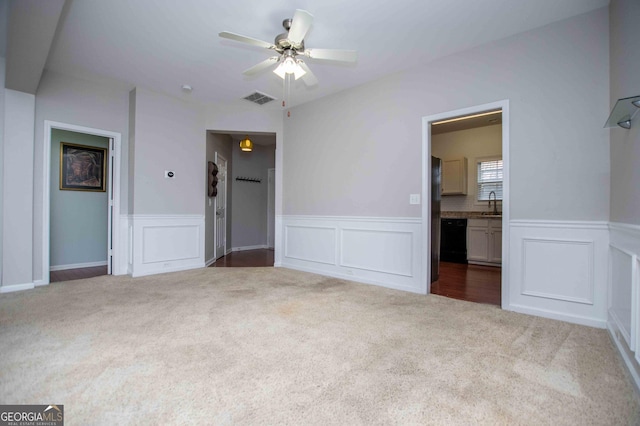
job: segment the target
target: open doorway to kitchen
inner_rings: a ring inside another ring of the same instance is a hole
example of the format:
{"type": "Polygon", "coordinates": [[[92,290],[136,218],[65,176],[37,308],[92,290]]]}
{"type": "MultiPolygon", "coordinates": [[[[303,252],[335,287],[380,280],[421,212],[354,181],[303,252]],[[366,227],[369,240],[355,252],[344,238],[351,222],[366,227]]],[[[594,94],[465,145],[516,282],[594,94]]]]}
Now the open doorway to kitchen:
{"type": "Polygon", "coordinates": [[[424,119],[425,136],[423,166],[426,183],[422,186],[430,193],[424,195],[423,222],[428,224],[428,251],[427,288],[429,293],[465,300],[502,306],[508,299],[506,288],[507,270],[503,254],[506,250],[508,213],[508,102],[504,101],[431,116],[424,119]]]}

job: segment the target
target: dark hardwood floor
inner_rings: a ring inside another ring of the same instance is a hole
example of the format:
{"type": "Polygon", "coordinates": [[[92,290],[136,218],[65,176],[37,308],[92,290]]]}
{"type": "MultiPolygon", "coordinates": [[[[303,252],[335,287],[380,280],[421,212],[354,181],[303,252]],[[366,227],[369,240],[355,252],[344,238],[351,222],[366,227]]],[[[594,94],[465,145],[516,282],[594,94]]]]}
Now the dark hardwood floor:
{"type": "Polygon", "coordinates": [[[55,271],[50,271],[50,283],[56,282],[67,281],[88,278],[99,276],[107,274],[107,266],[100,266],[96,267],[93,267],[55,271]]]}
{"type": "Polygon", "coordinates": [[[439,279],[431,284],[431,293],[462,300],[496,305],[501,306],[501,268],[497,267],[483,266],[462,264],[446,262],[440,262],[440,268],[439,279]]]}
{"type": "Polygon", "coordinates": [[[258,249],[256,250],[252,250],[232,252],[216,260],[216,262],[209,266],[213,267],[269,267],[274,265],[274,251],[270,249],[258,249]]]}

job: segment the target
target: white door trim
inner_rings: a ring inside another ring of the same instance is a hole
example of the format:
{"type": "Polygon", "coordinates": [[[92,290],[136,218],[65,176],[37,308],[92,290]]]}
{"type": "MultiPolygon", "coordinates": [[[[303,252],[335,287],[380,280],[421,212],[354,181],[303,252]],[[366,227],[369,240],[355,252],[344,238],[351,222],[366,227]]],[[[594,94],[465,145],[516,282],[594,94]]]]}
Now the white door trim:
{"type": "Polygon", "coordinates": [[[508,284],[509,272],[509,247],[510,237],[509,233],[510,205],[510,181],[509,126],[510,121],[509,110],[509,99],[441,113],[422,117],[422,197],[423,201],[422,206],[422,254],[421,282],[424,294],[430,294],[429,272],[431,267],[430,249],[431,239],[431,208],[430,204],[431,196],[431,175],[430,171],[431,159],[431,123],[437,121],[449,118],[473,114],[495,109],[502,109],[502,150],[504,179],[503,184],[502,223],[502,263],[501,304],[504,310],[509,306],[509,288],[508,284]]]}
{"type": "Polygon", "coordinates": [[[228,170],[229,166],[226,158],[217,151],[216,150],[214,160],[215,164],[218,165],[219,160],[225,161],[225,169],[224,171],[225,175],[223,192],[224,190],[224,228],[225,238],[224,238],[222,254],[219,256],[218,247],[218,219],[217,221],[218,203],[219,197],[215,197],[214,212],[214,261],[225,255],[227,250],[227,229],[228,207],[228,181],[229,177],[228,170]]]}
{"type": "MultiPolygon", "coordinates": [[[[111,238],[113,247],[112,252],[113,265],[112,274],[116,276],[127,272],[120,270],[120,260],[121,253],[117,250],[120,246],[119,230],[120,206],[120,186],[121,148],[121,133],[52,121],[44,120],[43,168],[43,213],[42,279],[37,284],[42,285],[49,285],[50,259],[50,173],[51,151],[51,131],[55,129],[64,130],[100,136],[114,139],[114,149],[113,176],[109,176],[108,183],[113,182],[113,205],[112,232],[111,238]]],[[[109,167],[110,174],[113,168],[109,167]]]]}

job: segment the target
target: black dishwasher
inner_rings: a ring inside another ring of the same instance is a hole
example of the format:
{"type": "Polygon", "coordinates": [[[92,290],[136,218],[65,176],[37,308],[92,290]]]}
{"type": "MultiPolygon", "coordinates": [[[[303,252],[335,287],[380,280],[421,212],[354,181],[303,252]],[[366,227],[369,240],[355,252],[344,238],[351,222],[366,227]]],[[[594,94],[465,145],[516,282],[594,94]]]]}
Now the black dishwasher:
{"type": "Polygon", "coordinates": [[[441,221],[441,241],[440,260],[443,261],[459,263],[467,263],[466,231],[467,225],[467,219],[459,219],[443,218],[441,221]]]}

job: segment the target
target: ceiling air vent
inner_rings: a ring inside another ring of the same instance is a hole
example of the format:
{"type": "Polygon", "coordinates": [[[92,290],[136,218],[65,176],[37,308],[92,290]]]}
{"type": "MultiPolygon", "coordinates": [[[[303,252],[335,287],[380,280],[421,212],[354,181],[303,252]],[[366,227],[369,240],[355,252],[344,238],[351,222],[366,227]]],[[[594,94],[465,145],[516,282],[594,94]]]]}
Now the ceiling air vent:
{"type": "Polygon", "coordinates": [[[243,98],[244,99],[257,104],[262,105],[274,100],[276,99],[272,97],[263,93],[257,91],[243,98]]]}

